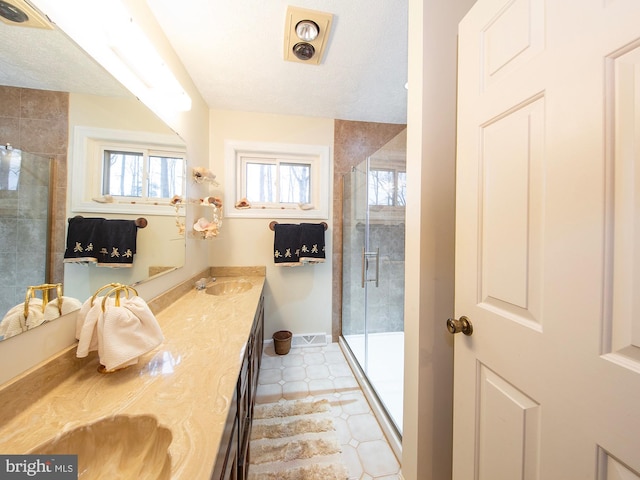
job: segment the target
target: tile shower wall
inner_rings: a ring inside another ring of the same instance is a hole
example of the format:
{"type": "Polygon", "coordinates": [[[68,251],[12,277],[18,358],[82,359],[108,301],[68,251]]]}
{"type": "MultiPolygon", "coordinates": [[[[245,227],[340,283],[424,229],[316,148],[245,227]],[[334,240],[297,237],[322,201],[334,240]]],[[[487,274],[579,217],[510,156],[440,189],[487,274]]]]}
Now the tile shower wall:
{"type": "MultiPolygon", "coordinates": [[[[374,294],[367,297],[367,333],[404,332],[404,274],[405,244],[405,224],[387,225],[371,224],[369,230],[370,244],[373,250],[380,249],[379,277],[388,281],[381,281],[374,294]]],[[[361,254],[365,232],[364,224],[358,224],[351,238],[352,245],[344,245],[343,260],[347,271],[355,272],[350,278],[359,278],[361,267],[361,254]]],[[[353,311],[357,319],[362,316],[365,309],[365,297],[361,292],[362,288],[360,283],[351,281],[349,285],[350,292],[344,292],[345,298],[349,298],[349,308],[343,311],[343,315],[349,315],[353,311]]],[[[343,335],[364,334],[364,322],[354,321],[349,320],[345,317],[343,325],[343,335]]]]}
{"type": "Polygon", "coordinates": [[[3,151],[4,161],[12,163],[11,170],[18,169],[18,180],[15,185],[10,181],[9,168],[0,167],[2,174],[0,178],[0,272],[0,312],[5,312],[15,305],[24,302],[26,288],[30,285],[38,285],[47,281],[47,243],[49,223],[50,163],[49,158],[16,151],[3,151]]]}
{"type": "Polygon", "coordinates": [[[63,282],[63,261],[65,238],[66,216],[67,164],[68,124],[69,94],[65,92],[57,92],[5,86],[0,86],[0,144],[9,143],[15,148],[41,156],[53,158],[52,167],[52,215],[49,233],[51,241],[49,270],[52,282],[63,282]]]}

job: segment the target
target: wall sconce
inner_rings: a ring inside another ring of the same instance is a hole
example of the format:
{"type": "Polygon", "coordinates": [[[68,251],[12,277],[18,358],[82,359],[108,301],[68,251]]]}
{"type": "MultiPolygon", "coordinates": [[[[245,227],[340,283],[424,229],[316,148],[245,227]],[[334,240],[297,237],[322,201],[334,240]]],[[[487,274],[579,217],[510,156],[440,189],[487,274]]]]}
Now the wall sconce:
{"type": "Polygon", "coordinates": [[[288,6],[285,27],[284,50],[284,59],[290,61],[303,63],[320,64],[326,47],[333,16],[332,14],[288,6]]]}

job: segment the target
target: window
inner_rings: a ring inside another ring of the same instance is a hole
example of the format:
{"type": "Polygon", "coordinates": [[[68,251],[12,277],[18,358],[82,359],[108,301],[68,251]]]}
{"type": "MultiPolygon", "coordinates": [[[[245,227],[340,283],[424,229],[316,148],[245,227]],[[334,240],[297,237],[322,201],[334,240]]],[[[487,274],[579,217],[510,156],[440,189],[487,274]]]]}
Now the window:
{"type": "Polygon", "coordinates": [[[115,149],[102,147],[102,195],[108,195],[126,200],[138,200],[147,201],[171,199],[175,195],[184,195],[185,173],[184,158],[175,154],[158,152],[150,150],[128,150],[124,148],[115,149]]]}
{"type": "Polygon", "coordinates": [[[373,222],[384,222],[395,221],[400,222],[404,221],[406,204],[406,159],[402,158],[396,158],[392,155],[387,155],[383,158],[370,158],[369,169],[367,177],[367,188],[369,220],[373,222]]]}
{"type": "Polygon", "coordinates": [[[0,151],[0,190],[11,190],[16,191],[18,190],[21,167],[21,158],[22,160],[21,150],[11,149],[2,147],[0,151]]]}
{"type": "Polygon", "coordinates": [[[282,204],[289,204],[293,205],[308,204],[311,198],[311,180],[312,162],[307,160],[290,158],[284,159],[276,157],[266,158],[259,158],[246,155],[241,157],[241,166],[243,173],[242,195],[252,204],[260,207],[269,206],[278,208],[282,204]]]}
{"type": "Polygon", "coordinates": [[[71,190],[72,198],[72,212],[141,213],[155,215],[176,215],[176,209],[169,203],[174,195],[184,196],[186,181],[186,149],[177,136],[143,132],[125,131],[84,127],[75,127],[74,134],[73,165],[71,190]]]}
{"type": "Polygon", "coordinates": [[[406,172],[402,171],[385,169],[371,169],[369,173],[368,182],[368,201],[370,206],[387,206],[402,207],[406,206],[406,172]]]}
{"type": "Polygon", "coordinates": [[[227,184],[225,190],[225,216],[233,217],[328,218],[329,180],[329,148],[322,146],[270,144],[260,144],[245,142],[226,142],[226,158],[227,184]],[[235,205],[241,198],[246,198],[250,205],[249,209],[236,209],[235,205]]]}

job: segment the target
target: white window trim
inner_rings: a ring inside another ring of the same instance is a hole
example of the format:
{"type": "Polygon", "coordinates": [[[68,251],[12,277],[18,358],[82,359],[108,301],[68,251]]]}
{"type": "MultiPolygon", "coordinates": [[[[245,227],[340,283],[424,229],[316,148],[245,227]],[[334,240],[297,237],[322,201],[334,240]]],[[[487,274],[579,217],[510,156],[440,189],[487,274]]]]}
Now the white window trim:
{"type": "Polygon", "coordinates": [[[75,213],[107,213],[176,216],[175,206],[138,203],[101,203],[93,201],[92,197],[96,196],[95,187],[101,185],[102,167],[102,159],[98,143],[110,142],[115,144],[124,143],[132,145],[136,144],[144,148],[151,148],[155,150],[174,151],[186,157],[186,146],[180,143],[177,135],[162,134],[124,130],[107,129],[94,127],[76,126],[74,130],[74,136],[71,171],[71,211],[75,213]],[[90,166],[88,162],[99,162],[99,165],[90,166]]]}
{"type": "Polygon", "coordinates": [[[224,216],[231,218],[282,218],[325,219],[329,218],[330,162],[330,146],[320,145],[289,144],[239,141],[227,140],[225,144],[225,189],[224,216]],[[241,178],[239,157],[245,154],[251,155],[290,156],[313,156],[318,158],[318,183],[316,187],[318,191],[317,199],[312,200],[313,208],[306,210],[298,208],[260,208],[236,209],[235,205],[241,198],[241,178]]]}

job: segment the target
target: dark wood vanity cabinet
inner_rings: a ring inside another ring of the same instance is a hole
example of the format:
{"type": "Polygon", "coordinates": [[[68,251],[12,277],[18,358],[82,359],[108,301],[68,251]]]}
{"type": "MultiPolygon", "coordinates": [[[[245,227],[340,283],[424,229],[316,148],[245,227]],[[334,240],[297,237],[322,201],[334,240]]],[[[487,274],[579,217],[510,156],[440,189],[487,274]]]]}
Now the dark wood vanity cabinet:
{"type": "Polygon", "coordinates": [[[250,440],[252,419],[264,340],[264,297],[261,296],[247,344],[233,400],[216,460],[212,480],[243,480],[247,478],[250,459],[250,440]]]}
{"type": "Polygon", "coordinates": [[[214,469],[214,473],[211,479],[230,480],[237,480],[238,460],[238,430],[237,407],[237,389],[234,395],[230,412],[226,422],[223,437],[214,469]]]}

